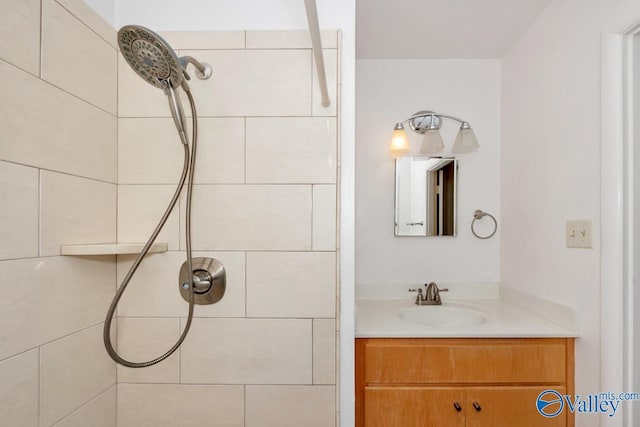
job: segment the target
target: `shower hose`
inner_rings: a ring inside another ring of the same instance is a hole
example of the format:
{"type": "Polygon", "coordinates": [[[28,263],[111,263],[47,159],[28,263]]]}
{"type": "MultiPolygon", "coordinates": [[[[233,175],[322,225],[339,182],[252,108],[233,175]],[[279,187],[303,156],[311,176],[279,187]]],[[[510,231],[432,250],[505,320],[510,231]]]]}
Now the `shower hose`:
{"type": "Polygon", "coordinates": [[[189,301],[188,318],[184,330],[178,340],[167,352],[152,360],[144,362],[132,362],[125,359],[118,354],[113,346],[111,338],[111,325],[118,303],[132,278],[172,212],[180,195],[188,175],[185,228],[186,240],[186,250],[188,271],[192,271],[191,228],[191,207],[197,143],[197,114],[194,99],[187,85],[182,85],[188,97],[192,116],[192,146],[190,156],[188,144],[183,144],[184,150],[184,165],[178,185],[168,206],[161,219],[129,270],[118,289],[107,312],[103,332],[104,344],[108,354],[115,362],[130,368],[144,368],[158,363],[167,358],[178,349],[186,337],[192,323],[194,308],[194,290],[192,274],[188,275],[190,294],[189,301]]]}

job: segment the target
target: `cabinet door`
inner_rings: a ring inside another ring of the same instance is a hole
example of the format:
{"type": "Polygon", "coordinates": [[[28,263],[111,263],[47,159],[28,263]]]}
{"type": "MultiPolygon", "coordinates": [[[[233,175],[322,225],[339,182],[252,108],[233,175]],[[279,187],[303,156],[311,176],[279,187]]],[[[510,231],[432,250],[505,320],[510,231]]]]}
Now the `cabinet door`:
{"type": "Polygon", "coordinates": [[[566,404],[564,410],[555,418],[546,418],[539,414],[536,408],[536,401],[539,394],[546,389],[553,389],[564,395],[566,391],[565,387],[545,386],[516,386],[512,387],[503,386],[499,387],[470,387],[466,389],[466,400],[464,409],[467,415],[466,427],[493,427],[516,426],[539,427],[558,427],[567,425],[567,411],[566,404]],[[479,409],[473,407],[475,403],[479,409]]]}
{"type": "Polygon", "coordinates": [[[465,398],[465,391],[463,387],[400,387],[370,386],[365,388],[365,427],[463,427],[465,423],[465,410],[464,406],[465,398]],[[455,408],[457,403],[459,406],[459,410],[455,408]]]}

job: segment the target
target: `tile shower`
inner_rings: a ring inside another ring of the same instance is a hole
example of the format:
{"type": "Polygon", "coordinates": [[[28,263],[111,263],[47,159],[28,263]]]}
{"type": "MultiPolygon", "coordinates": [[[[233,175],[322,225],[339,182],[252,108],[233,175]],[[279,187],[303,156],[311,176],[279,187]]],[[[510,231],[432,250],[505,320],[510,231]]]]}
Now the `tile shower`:
{"type": "MultiPolygon", "coordinates": [[[[194,256],[215,256],[225,264],[228,276],[227,293],[220,304],[196,307],[194,325],[181,349],[161,364],[137,371],[113,365],[102,347],[101,331],[106,308],[134,256],[59,257],[59,244],[145,240],[163,210],[179,174],[181,150],[164,95],[136,77],[117,54],[114,31],[79,0],[5,2],[6,13],[0,20],[4,42],[0,49],[0,72],[5,81],[0,126],[0,285],[3,291],[0,309],[0,417],[11,426],[142,426],[146,425],[325,426],[336,425],[337,187],[338,166],[337,113],[339,35],[334,31],[322,33],[332,101],[331,107],[322,107],[309,42],[305,31],[161,32],[180,55],[192,55],[213,65],[215,75],[210,81],[190,81],[201,118],[193,217],[194,256]]],[[[177,271],[185,256],[182,229],[184,203],[173,213],[158,240],[168,242],[169,252],[148,256],[119,305],[116,343],[122,355],[136,361],[158,355],[174,342],[185,322],[187,304],[178,296],[177,271]]]]}

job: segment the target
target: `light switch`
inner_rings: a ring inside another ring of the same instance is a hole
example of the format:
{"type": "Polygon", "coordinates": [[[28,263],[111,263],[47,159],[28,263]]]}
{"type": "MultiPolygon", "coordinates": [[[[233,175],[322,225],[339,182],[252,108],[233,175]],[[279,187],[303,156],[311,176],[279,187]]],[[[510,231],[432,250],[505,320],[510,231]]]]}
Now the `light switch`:
{"type": "Polygon", "coordinates": [[[592,222],[589,218],[588,220],[568,220],[566,229],[567,233],[566,239],[568,248],[592,248],[592,222]]]}

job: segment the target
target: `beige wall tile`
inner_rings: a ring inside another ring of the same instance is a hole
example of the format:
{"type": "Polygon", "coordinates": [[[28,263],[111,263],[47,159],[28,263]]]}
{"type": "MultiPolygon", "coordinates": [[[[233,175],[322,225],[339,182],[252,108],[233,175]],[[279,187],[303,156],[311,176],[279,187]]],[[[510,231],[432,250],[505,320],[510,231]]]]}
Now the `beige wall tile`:
{"type": "Polygon", "coordinates": [[[246,392],[246,427],[328,427],[335,426],[336,413],[335,404],[335,387],[331,386],[270,386],[248,385],[246,392]]]}
{"type": "Polygon", "coordinates": [[[321,104],[322,99],[316,65],[314,59],[313,68],[313,116],[336,116],[338,100],[337,98],[338,70],[337,66],[338,60],[338,49],[323,49],[323,54],[328,92],[330,100],[330,105],[326,107],[321,104]]]}
{"type": "Polygon", "coordinates": [[[41,256],[51,256],[60,254],[60,245],[65,244],[100,243],[114,242],[116,238],[116,185],[42,170],[40,173],[41,183],[40,231],[41,235],[41,256]]]}
{"type": "Polygon", "coordinates": [[[5,296],[0,299],[0,359],[37,346],[103,320],[108,306],[114,293],[115,273],[114,257],[53,257],[0,262],[0,293],[5,296]]]}
{"type": "MultiPolygon", "coordinates": [[[[298,185],[197,185],[194,191],[192,219],[192,237],[194,249],[201,250],[309,250],[311,246],[311,187],[298,185]]],[[[182,212],[184,212],[185,197],[182,197],[182,212]]]]}
{"type": "Polygon", "coordinates": [[[55,427],[116,427],[116,385],[114,385],[85,404],[55,425],[55,427]]]}
{"type": "Polygon", "coordinates": [[[10,108],[5,108],[0,118],[0,132],[3,136],[4,143],[0,144],[0,159],[48,169],[112,182],[116,181],[117,155],[117,118],[83,101],[4,62],[0,62],[0,79],[11,84],[0,85],[0,98],[10,100],[10,108]]]}
{"type": "MultiPolygon", "coordinates": [[[[146,242],[155,228],[169,204],[176,187],[172,185],[118,185],[118,220],[117,241],[122,242],[146,242]]],[[[179,250],[179,207],[177,203],[156,241],[168,243],[169,250],[179,250]]]]}
{"type": "Polygon", "coordinates": [[[177,184],[181,175],[184,159],[184,150],[172,118],[120,118],[118,129],[118,184],[177,184]]]}
{"type": "Polygon", "coordinates": [[[51,425],[76,409],[114,384],[116,380],[116,371],[115,364],[104,350],[102,338],[102,323],[45,345],[40,348],[40,425],[51,425]]]}
{"type": "Polygon", "coordinates": [[[336,293],[336,254],[331,252],[249,252],[247,256],[247,317],[335,317],[336,293]]]}
{"type": "Polygon", "coordinates": [[[117,111],[117,69],[116,50],[104,40],[54,0],[42,0],[42,17],[42,78],[99,107],[115,115],[117,111]]]}
{"type": "Polygon", "coordinates": [[[222,119],[210,118],[201,118],[198,124],[199,139],[197,149],[197,157],[194,182],[198,184],[219,184],[244,183],[245,175],[245,120],[241,118],[226,118],[222,119]]]}
{"type": "Polygon", "coordinates": [[[0,416],[4,426],[38,427],[38,392],[39,370],[39,350],[35,349],[1,361],[0,362],[0,405],[0,416]]]}
{"type": "Polygon", "coordinates": [[[0,45],[0,58],[5,60],[35,75],[39,75],[40,71],[40,0],[23,0],[19,1],[2,1],[2,14],[0,14],[0,39],[4,41],[0,45]]]}
{"type": "Polygon", "coordinates": [[[38,210],[39,202],[38,173],[37,169],[0,161],[0,200],[4,201],[0,205],[0,254],[0,259],[24,258],[38,256],[38,210]]]}
{"type": "Polygon", "coordinates": [[[309,116],[311,111],[311,54],[309,50],[283,50],[271,51],[249,50],[224,50],[194,51],[182,50],[181,54],[194,56],[201,61],[210,63],[215,71],[211,79],[202,81],[194,78],[190,83],[198,106],[198,112],[202,116],[309,116]]]}
{"type": "MultiPolygon", "coordinates": [[[[174,184],[178,182],[183,166],[184,151],[172,118],[123,118],[119,120],[118,165],[119,184],[174,184]]],[[[200,118],[198,125],[199,137],[194,183],[244,183],[244,118],[200,118]]]]}
{"type": "Polygon", "coordinates": [[[152,384],[118,384],[118,427],[204,427],[244,427],[244,387],[240,385],[228,386],[208,385],[152,384]]]}
{"type": "MultiPolygon", "coordinates": [[[[308,30],[287,30],[283,31],[277,30],[253,30],[247,32],[246,39],[247,49],[303,49],[312,47],[310,35],[308,30]]],[[[337,48],[337,30],[321,30],[321,41],[324,49],[331,48],[337,48]]]]}
{"type": "MultiPolygon", "coordinates": [[[[311,52],[306,50],[251,51],[241,50],[181,50],[179,54],[192,56],[203,62],[209,63],[214,69],[213,78],[206,80],[192,79],[189,83],[195,98],[199,117],[250,116],[277,116],[281,115],[300,116],[311,115],[311,52]]],[[[123,59],[119,58],[118,110],[120,117],[171,117],[166,97],[161,90],[155,88],[144,81],[133,72],[123,59]]],[[[186,96],[181,94],[186,104],[186,96]]]]}
{"type": "Polygon", "coordinates": [[[89,6],[82,0],[55,0],[61,5],[85,24],[107,42],[115,49],[117,49],[117,31],[89,6]]]}
{"type": "MultiPolygon", "coordinates": [[[[119,353],[124,359],[134,362],[145,362],[156,358],[162,355],[175,344],[181,333],[179,318],[136,318],[118,317],[117,347],[119,353]]],[[[180,383],[180,352],[176,351],[175,353],[160,363],[143,369],[129,368],[119,365],[117,366],[118,382],[145,383],[180,383]]]]}
{"type": "MultiPolygon", "coordinates": [[[[159,34],[170,44],[173,49],[196,49],[200,50],[209,49],[244,49],[245,45],[245,31],[163,31],[159,34]]],[[[193,73],[191,77],[195,77],[195,73],[193,73]]],[[[191,66],[188,70],[191,71],[191,66]]]]}
{"type": "MultiPolygon", "coordinates": [[[[118,308],[118,316],[169,317],[186,317],[188,312],[188,303],[180,296],[178,288],[178,273],[182,264],[186,261],[186,252],[170,251],[169,252],[149,255],[141,265],[122,298],[118,308]]],[[[197,317],[245,317],[245,252],[194,252],[193,257],[213,257],[222,262],[227,273],[226,291],[222,300],[215,304],[209,305],[197,305],[194,312],[197,317]]],[[[118,256],[118,284],[121,282],[136,256],[118,256]]]]}
{"type": "Polygon", "coordinates": [[[248,183],[336,183],[337,142],[336,123],[335,118],[247,118],[246,151],[246,174],[248,183]]]}
{"type": "Polygon", "coordinates": [[[335,319],[313,319],[313,384],[336,384],[336,342],[337,336],[335,319]]]}
{"type": "MultiPolygon", "coordinates": [[[[118,55],[118,117],[172,117],[167,99],[162,90],[153,86],[145,81],[134,72],[121,55],[118,55]]],[[[186,110],[188,110],[186,97],[182,92],[180,96],[183,100],[186,110]]]]}
{"type": "Polygon", "coordinates": [[[326,250],[332,251],[336,250],[337,228],[336,189],[336,185],[313,185],[313,250],[321,251],[326,250]]]}
{"type": "Polygon", "coordinates": [[[182,345],[181,361],[182,383],[251,384],[309,384],[312,379],[311,319],[196,319],[192,325],[189,337],[182,345]]]}

